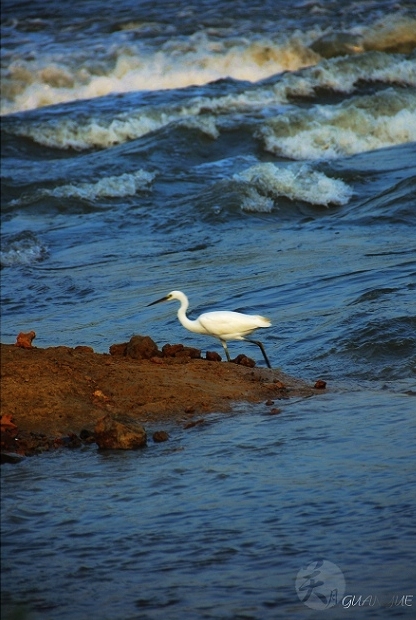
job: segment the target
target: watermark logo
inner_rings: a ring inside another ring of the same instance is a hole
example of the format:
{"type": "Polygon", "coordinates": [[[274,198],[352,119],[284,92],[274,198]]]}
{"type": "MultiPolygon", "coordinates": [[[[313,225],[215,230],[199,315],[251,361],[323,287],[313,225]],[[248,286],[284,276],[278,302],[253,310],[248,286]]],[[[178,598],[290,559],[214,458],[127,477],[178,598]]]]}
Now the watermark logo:
{"type": "Polygon", "coordinates": [[[326,560],[316,560],[299,570],[295,584],[297,593],[301,601],[310,608],[317,610],[327,609],[334,606],[342,600],[345,593],[346,585],[344,576],[340,568],[335,564],[326,560]]]}

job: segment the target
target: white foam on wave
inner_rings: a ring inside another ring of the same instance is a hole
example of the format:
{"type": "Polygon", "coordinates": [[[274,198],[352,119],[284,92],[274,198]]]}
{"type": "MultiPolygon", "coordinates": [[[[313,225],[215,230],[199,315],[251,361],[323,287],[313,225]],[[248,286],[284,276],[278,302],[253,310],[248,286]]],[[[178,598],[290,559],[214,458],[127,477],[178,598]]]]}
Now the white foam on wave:
{"type": "Polygon", "coordinates": [[[93,201],[99,198],[110,198],[132,196],[138,192],[148,189],[156,174],[142,170],[131,173],[127,173],[117,176],[106,177],[94,183],[89,183],[69,184],[58,187],[52,190],[42,190],[43,195],[49,195],[58,198],[76,198],[83,200],[93,201]]]}
{"type": "MultiPolygon", "coordinates": [[[[358,82],[381,82],[389,84],[399,84],[405,86],[416,86],[416,62],[401,55],[393,54],[386,54],[379,52],[369,52],[351,57],[344,56],[323,60],[315,66],[303,71],[300,76],[289,76],[281,83],[286,89],[286,95],[313,95],[315,88],[324,88],[343,93],[352,93],[358,82]]],[[[280,89],[280,83],[275,88],[280,89]]]]}
{"type": "Polygon", "coordinates": [[[263,139],[266,151],[293,159],[330,159],[416,141],[416,94],[409,91],[389,89],[372,96],[355,97],[337,105],[318,105],[311,109],[287,113],[266,121],[257,134],[263,139]]]}
{"type": "Polygon", "coordinates": [[[150,186],[156,175],[156,173],[146,171],[141,169],[132,173],[126,173],[116,176],[105,177],[93,183],[86,182],[74,183],[59,186],[53,189],[38,189],[32,194],[24,194],[19,198],[11,201],[9,206],[15,207],[28,205],[41,199],[46,196],[50,196],[56,198],[74,198],[85,201],[93,202],[100,198],[121,198],[130,196],[134,196],[137,192],[149,190],[150,186]]]}
{"type": "Polygon", "coordinates": [[[278,198],[282,196],[294,201],[298,200],[314,205],[328,206],[333,205],[346,205],[352,196],[352,188],[341,180],[328,177],[323,173],[312,169],[308,166],[295,164],[284,167],[279,167],[272,163],[262,163],[251,167],[233,176],[234,180],[240,183],[248,184],[244,191],[245,195],[242,204],[242,209],[246,211],[259,212],[271,212],[278,198]]]}
{"type": "MultiPolygon", "coordinates": [[[[275,84],[261,84],[238,92],[216,97],[191,97],[180,105],[144,106],[138,110],[120,113],[111,118],[101,117],[98,112],[88,117],[77,118],[64,116],[45,121],[14,124],[10,130],[15,134],[30,138],[39,144],[53,148],[83,150],[93,148],[105,148],[139,138],[175,122],[191,128],[196,128],[213,139],[217,138],[220,132],[217,121],[229,114],[244,113],[257,110],[262,114],[279,109],[293,97],[312,97],[318,88],[326,88],[351,94],[359,81],[379,81],[407,86],[416,85],[416,63],[400,55],[389,55],[378,52],[371,52],[357,56],[332,58],[296,73],[287,73],[277,78],[275,84]]],[[[274,149],[270,143],[267,148],[274,149]]]]}
{"type": "Polygon", "coordinates": [[[167,106],[163,108],[148,106],[141,108],[139,112],[121,113],[111,119],[103,118],[98,115],[85,119],[78,119],[63,117],[51,121],[22,123],[14,125],[11,130],[14,134],[32,139],[37,143],[49,147],[63,149],[86,150],[92,148],[106,148],[132,140],[137,139],[145,135],[163,128],[171,123],[179,121],[188,127],[197,128],[202,132],[214,138],[218,137],[218,132],[215,126],[215,122],[206,115],[199,117],[199,113],[205,102],[202,97],[194,100],[190,99],[187,105],[181,106],[167,106]]]}
{"type": "Polygon", "coordinates": [[[180,117],[180,112],[176,115],[150,110],[144,110],[140,115],[128,114],[122,114],[111,120],[93,116],[83,120],[64,118],[50,122],[28,123],[24,122],[12,128],[14,134],[30,138],[40,145],[62,149],[86,150],[94,147],[105,148],[141,137],[166,125],[180,117]]]}
{"type": "Polygon", "coordinates": [[[201,85],[224,78],[231,78],[255,82],[286,70],[292,71],[313,64],[319,60],[319,56],[308,47],[318,33],[314,31],[303,33],[297,31],[288,36],[272,39],[260,36],[213,39],[203,30],[190,36],[187,40],[171,39],[156,51],[132,45],[116,47],[116,59],[111,61],[103,59],[99,76],[88,68],[88,63],[77,58],[77,49],[73,54],[56,58],[43,56],[40,50],[33,60],[14,59],[3,76],[2,84],[3,97],[1,105],[1,115],[82,99],[89,99],[116,93],[182,88],[192,85],[201,85]]]}
{"type": "Polygon", "coordinates": [[[0,263],[2,267],[7,267],[27,265],[44,260],[48,255],[48,249],[38,238],[32,231],[26,230],[4,239],[0,253],[0,263]]]}
{"type": "MultiPolygon", "coordinates": [[[[105,38],[92,42],[87,38],[79,45],[62,42],[50,33],[49,45],[41,45],[44,39],[25,33],[23,45],[16,45],[8,63],[4,60],[2,72],[2,94],[0,110],[2,115],[83,99],[95,98],[115,93],[183,88],[192,85],[202,85],[224,78],[246,80],[253,83],[286,71],[291,72],[320,63],[322,57],[313,48],[322,36],[342,36],[359,40],[360,44],[351,48],[351,58],[358,58],[362,52],[374,50],[384,51],[408,53],[416,47],[416,21],[410,15],[388,14],[374,23],[366,26],[357,26],[344,33],[327,28],[323,31],[317,26],[302,32],[298,30],[276,32],[270,35],[247,31],[242,35],[225,28],[216,30],[202,28],[189,35],[169,36],[155,48],[153,38],[141,37],[143,24],[132,24],[123,32],[106,33],[105,38]]],[[[336,76],[329,68],[329,81],[336,81],[336,76]]],[[[23,43],[16,25],[16,41],[23,43]]],[[[343,79],[337,85],[342,88],[343,79]]]]}

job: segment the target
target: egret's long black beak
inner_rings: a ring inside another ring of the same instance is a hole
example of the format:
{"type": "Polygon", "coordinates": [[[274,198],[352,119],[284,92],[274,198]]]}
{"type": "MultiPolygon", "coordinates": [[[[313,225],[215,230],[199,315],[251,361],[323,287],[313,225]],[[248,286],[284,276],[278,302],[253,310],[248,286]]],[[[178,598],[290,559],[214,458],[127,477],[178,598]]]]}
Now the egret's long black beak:
{"type": "Polygon", "coordinates": [[[154,305],[161,302],[166,301],[168,300],[168,296],[164,296],[164,297],[157,300],[153,302],[152,302],[145,307],[148,307],[154,305]]]}

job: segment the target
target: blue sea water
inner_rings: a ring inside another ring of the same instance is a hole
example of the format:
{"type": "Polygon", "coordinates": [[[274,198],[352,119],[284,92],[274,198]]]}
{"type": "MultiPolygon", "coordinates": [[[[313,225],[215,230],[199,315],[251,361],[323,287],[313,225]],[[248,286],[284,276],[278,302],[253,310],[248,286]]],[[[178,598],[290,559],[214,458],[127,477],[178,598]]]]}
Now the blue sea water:
{"type": "MultiPolygon", "coordinates": [[[[189,296],[193,318],[201,311],[224,308],[267,315],[274,325],[261,336],[273,366],[306,380],[325,379],[329,389],[319,397],[276,402],[282,413],[272,416],[268,406],[237,404],[231,415],[218,411],[192,430],[170,425],[170,442],[130,454],[100,453],[93,448],[49,454],[2,467],[2,610],[11,617],[64,619],[197,618],[413,617],[415,584],[416,240],[416,78],[414,2],[297,2],[121,2],[107,11],[97,2],[6,2],[2,14],[2,342],[14,342],[17,332],[35,330],[39,347],[86,344],[101,352],[137,333],[150,335],[159,345],[178,342],[213,350],[215,343],[185,331],[176,319],[174,303],[147,308],[148,303],[178,288],[189,296]],[[322,561],[336,565],[344,577],[334,589],[322,575],[322,561]],[[298,573],[312,564],[316,574],[298,594],[298,573]]],[[[230,342],[231,355],[246,351],[247,344],[230,342]]],[[[263,357],[249,346],[259,366],[263,357]]]]}

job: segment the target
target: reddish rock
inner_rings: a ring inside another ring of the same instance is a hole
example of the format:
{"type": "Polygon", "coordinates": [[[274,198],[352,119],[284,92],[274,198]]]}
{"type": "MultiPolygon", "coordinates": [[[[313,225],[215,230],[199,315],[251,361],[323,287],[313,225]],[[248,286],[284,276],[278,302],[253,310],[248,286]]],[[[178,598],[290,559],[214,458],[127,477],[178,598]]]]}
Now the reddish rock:
{"type": "Polygon", "coordinates": [[[137,449],[145,446],[147,441],[145,429],[139,423],[134,420],[129,420],[122,418],[117,418],[107,415],[97,421],[95,428],[95,440],[100,449],[117,449],[128,450],[137,449]]]}
{"type": "Polygon", "coordinates": [[[251,368],[255,366],[255,361],[243,354],[239,354],[233,361],[232,359],[233,363],[247,367],[251,368]]]}
{"type": "Polygon", "coordinates": [[[323,380],[317,380],[314,386],[315,389],[325,389],[326,387],[326,382],[323,380]]]}
{"type": "Polygon", "coordinates": [[[200,359],[201,357],[201,350],[191,347],[185,347],[184,350],[183,355],[190,359],[200,359]]]}
{"type": "Polygon", "coordinates": [[[10,436],[14,437],[16,436],[18,431],[17,426],[14,422],[13,418],[11,414],[8,414],[0,416],[0,424],[1,432],[5,432],[9,434],[10,436]]]}
{"type": "Polygon", "coordinates": [[[135,335],[131,338],[126,347],[125,355],[131,358],[140,360],[145,359],[150,359],[155,356],[159,354],[158,348],[155,342],[148,336],[135,335]]]}
{"type": "Polygon", "coordinates": [[[169,344],[165,344],[162,348],[162,353],[164,357],[175,357],[178,353],[183,352],[185,348],[183,344],[177,344],[173,345],[169,344]]]}
{"type": "Polygon", "coordinates": [[[221,362],[222,360],[221,356],[216,352],[214,351],[207,351],[206,354],[206,360],[211,361],[221,362]]]}
{"type": "Polygon", "coordinates": [[[182,344],[177,344],[173,345],[167,344],[162,347],[162,353],[163,357],[170,358],[176,358],[199,359],[201,356],[201,351],[198,349],[190,347],[186,347],[182,344]]]}
{"type": "Polygon", "coordinates": [[[283,390],[287,390],[287,388],[285,384],[278,380],[274,381],[274,387],[283,390]]]}
{"type": "Polygon", "coordinates": [[[14,424],[12,414],[7,414],[0,417],[0,447],[2,452],[7,451],[13,453],[16,451],[17,447],[16,439],[18,432],[18,428],[16,424],[14,424]]]}
{"type": "Polygon", "coordinates": [[[26,333],[20,332],[17,337],[16,341],[15,346],[27,349],[32,348],[32,342],[36,337],[36,333],[33,331],[28,332],[30,333],[26,333]]]}
{"type": "Polygon", "coordinates": [[[84,345],[77,345],[74,350],[78,352],[87,353],[94,353],[94,349],[92,347],[84,345]]]}
{"type": "Polygon", "coordinates": [[[114,344],[110,346],[109,351],[110,355],[122,357],[126,355],[126,351],[127,345],[129,343],[122,343],[118,344],[114,344]]]}

